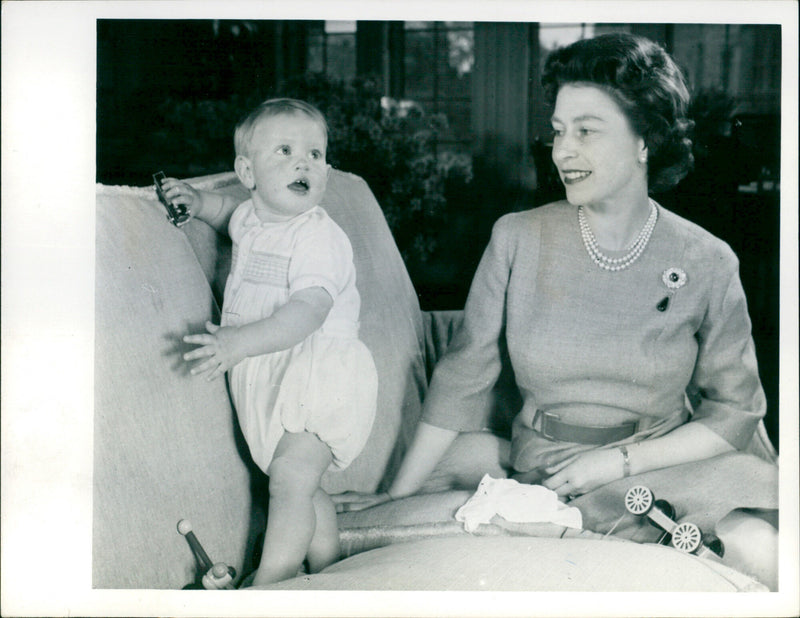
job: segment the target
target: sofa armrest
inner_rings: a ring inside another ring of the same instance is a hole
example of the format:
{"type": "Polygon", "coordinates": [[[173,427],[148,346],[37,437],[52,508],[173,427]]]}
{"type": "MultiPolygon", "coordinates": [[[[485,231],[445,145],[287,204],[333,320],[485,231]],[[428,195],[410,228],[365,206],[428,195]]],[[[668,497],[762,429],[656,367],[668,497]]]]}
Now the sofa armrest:
{"type": "Polygon", "coordinates": [[[429,383],[434,368],[439,359],[441,359],[450,343],[454,334],[460,326],[463,319],[463,310],[451,310],[447,311],[422,311],[425,346],[426,370],[427,378],[429,383]]]}

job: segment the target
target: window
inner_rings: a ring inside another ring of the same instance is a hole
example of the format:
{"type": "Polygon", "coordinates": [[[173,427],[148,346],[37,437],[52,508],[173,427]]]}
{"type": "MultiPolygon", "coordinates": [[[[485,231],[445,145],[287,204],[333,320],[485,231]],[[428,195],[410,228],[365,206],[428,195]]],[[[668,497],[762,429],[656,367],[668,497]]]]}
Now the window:
{"type": "Polygon", "coordinates": [[[749,66],[750,74],[746,74],[746,81],[752,85],[747,91],[739,93],[739,97],[754,111],[761,113],[775,112],[776,102],[780,103],[781,83],[781,37],[779,27],[771,26],[745,26],[745,34],[749,40],[750,44],[749,54],[751,59],[749,66]]]}
{"type": "Polygon", "coordinates": [[[440,152],[449,151],[468,154],[471,146],[471,101],[472,71],[474,63],[474,31],[472,22],[427,22],[409,21],[404,24],[404,56],[403,60],[404,82],[403,98],[414,102],[427,114],[443,114],[447,119],[449,128],[440,136],[438,147],[440,152]]]}
{"type": "MultiPolygon", "coordinates": [[[[393,96],[403,108],[417,110],[426,115],[442,114],[447,120],[447,128],[439,137],[437,147],[438,153],[449,152],[469,154],[472,142],[471,125],[471,94],[474,59],[474,34],[472,22],[440,22],[409,21],[395,23],[402,25],[401,32],[393,34],[390,28],[385,28],[382,43],[384,49],[374,49],[369,53],[393,55],[393,60],[386,65],[384,92],[387,97],[393,96]]],[[[307,70],[345,81],[355,77],[359,68],[359,53],[356,46],[359,23],[355,21],[309,21],[308,31],[307,70]]]]}

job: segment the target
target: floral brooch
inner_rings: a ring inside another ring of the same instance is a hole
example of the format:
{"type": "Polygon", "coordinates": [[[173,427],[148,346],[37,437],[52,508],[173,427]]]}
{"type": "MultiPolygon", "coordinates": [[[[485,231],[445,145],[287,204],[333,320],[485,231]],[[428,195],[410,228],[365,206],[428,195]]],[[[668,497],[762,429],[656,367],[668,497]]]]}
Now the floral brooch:
{"type": "Polygon", "coordinates": [[[676,290],[682,287],[687,282],[687,277],[686,272],[679,268],[673,267],[664,271],[662,275],[662,282],[671,290],[676,290]]]}

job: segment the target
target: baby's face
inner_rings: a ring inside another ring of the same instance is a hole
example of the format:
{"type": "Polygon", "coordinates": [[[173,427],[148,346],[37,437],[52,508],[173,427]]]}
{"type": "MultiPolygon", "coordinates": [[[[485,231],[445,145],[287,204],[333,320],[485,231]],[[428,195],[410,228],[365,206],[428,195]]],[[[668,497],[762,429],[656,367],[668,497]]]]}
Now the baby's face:
{"type": "Polygon", "coordinates": [[[246,185],[255,187],[252,193],[256,212],[262,220],[276,221],[289,219],[308,210],[318,204],[324,194],[329,166],[326,162],[326,137],[322,127],[311,118],[301,113],[272,116],[259,121],[253,133],[248,157],[242,157],[237,168],[246,185]]]}

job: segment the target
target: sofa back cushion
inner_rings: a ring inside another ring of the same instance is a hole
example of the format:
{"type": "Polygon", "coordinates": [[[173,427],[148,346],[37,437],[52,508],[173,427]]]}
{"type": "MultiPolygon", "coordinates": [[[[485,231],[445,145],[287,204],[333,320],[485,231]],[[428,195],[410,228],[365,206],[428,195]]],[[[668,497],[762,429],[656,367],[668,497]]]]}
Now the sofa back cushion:
{"type": "Polygon", "coordinates": [[[99,186],[97,194],[96,239],[96,314],[93,537],[93,586],[100,588],[180,588],[195,579],[195,560],[185,539],[177,532],[176,525],[182,517],[191,521],[197,536],[212,559],[242,568],[250,525],[250,479],[224,381],[209,382],[189,375],[180,355],[191,347],[181,343],[183,334],[200,331],[207,319],[216,319],[216,306],[209,283],[184,233],[168,223],[151,190],[99,186]]]}
{"type": "Polygon", "coordinates": [[[358,288],[362,299],[360,338],[371,351],[377,368],[379,388],[377,413],[370,438],[362,454],[345,471],[329,474],[324,480],[323,487],[333,493],[347,490],[374,491],[391,480],[417,425],[427,384],[425,365],[425,341],[422,317],[417,295],[383,214],[373,194],[364,180],[356,176],[334,170],[331,174],[323,202],[323,206],[348,235],[353,246],[358,288]]]}
{"type": "MultiPolygon", "coordinates": [[[[358,289],[361,297],[360,338],[372,352],[379,378],[378,409],[371,435],[361,455],[345,471],[328,473],[323,480],[323,487],[332,494],[347,490],[374,491],[391,480],[419,419],[426,385],[424,325],[416,293],[379,205],[365,181],[353,174],[331,170],[322,205],[348,236],[353,247],[358,289]]],[[[230,245],[225,238],[208,236],[209,227],[192,223],[185,229],[192,245],[198,252],[198,259],[210,277],[216,293],[221,294],[230,261],[230,245]]],[[[189,180],[193,186],[227,194],[243,200],[249,196],[233,172],[189,180]]]]}

